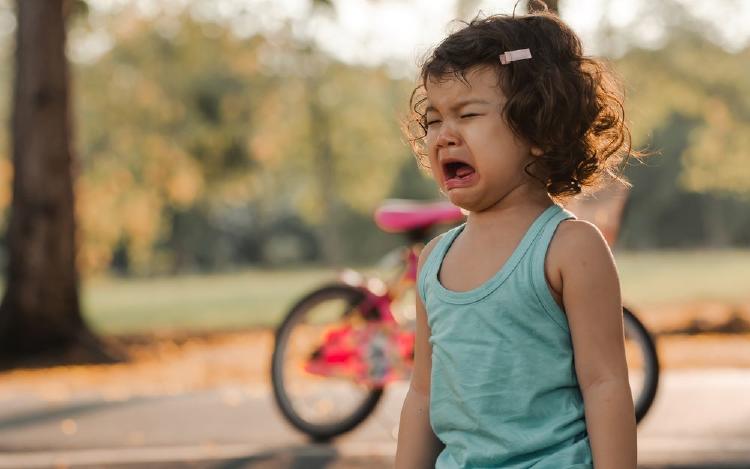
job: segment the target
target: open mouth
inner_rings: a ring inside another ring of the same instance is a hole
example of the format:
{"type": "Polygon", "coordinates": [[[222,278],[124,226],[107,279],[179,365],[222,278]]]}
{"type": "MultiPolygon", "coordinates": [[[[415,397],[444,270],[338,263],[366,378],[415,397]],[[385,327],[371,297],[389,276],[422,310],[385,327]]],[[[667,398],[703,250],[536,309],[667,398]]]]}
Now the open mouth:
{"type": "Polygon", "coordinates": [[[461,162],[449,162],[443,165],[443,170],[445,177],[446,181],[450,180],[455,179],[461,180],[467,178],[475,173],[475,169],[471,166],[465,163],[461,162]]]}

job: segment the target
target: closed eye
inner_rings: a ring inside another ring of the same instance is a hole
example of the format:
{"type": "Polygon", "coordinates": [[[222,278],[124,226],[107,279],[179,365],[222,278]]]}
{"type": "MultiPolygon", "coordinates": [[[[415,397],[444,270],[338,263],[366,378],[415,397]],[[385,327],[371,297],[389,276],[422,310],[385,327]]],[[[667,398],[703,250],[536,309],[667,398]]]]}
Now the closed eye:
{"type": "MultiPolygon", "coordinates": [[[[472,117],[479,116],[482,114],[473,113],[469,113],[471,114],[466,114],[459,116],[462,118],[467,118],[472,117]]],[[[440,120],[434,120],[426,122],[426,126],[429,127],[433,124],[441,122],[440,120]]]]}

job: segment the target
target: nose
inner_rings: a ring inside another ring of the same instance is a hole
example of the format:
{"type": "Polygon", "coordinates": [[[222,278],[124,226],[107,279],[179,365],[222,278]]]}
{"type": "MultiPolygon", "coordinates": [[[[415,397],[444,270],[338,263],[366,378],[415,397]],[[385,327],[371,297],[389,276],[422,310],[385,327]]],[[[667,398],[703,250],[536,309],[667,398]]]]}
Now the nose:
{"type": "Polygon", "coordinates": [[[457,145],[459,141],[459,136],[448,122],[443,122],[440,127],[436,141],[436,146],[441,147],[452,145],[457,145]]]}

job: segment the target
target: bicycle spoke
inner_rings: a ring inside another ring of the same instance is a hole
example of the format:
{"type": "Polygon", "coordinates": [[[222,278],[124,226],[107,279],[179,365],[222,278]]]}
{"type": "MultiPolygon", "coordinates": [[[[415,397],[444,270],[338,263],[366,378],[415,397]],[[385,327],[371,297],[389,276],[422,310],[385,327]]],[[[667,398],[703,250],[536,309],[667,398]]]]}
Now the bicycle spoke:
{"type": "MultiPolygon", "coordinates": [[[[354,331],[358,325],[365,322],[358,308],[345,298],[332,298],[327,301],[320,301],[306,310],[290,329],[289,335],[286,339],[282,376],[287,399],[294,410],[305,421],[318,425],[324,425],[334,423],[352,414],[370,394],[372,390],[357,384],[351,377],[322,376],[308,369],[315,352],[326,346],[327,335],[343,331],[350,326],[354,331]]],[[[325,372],[328,364],[323,363],[317,373],[325,372]]],[[[332,371],[336,366],[331,366],[332,371]]]]}

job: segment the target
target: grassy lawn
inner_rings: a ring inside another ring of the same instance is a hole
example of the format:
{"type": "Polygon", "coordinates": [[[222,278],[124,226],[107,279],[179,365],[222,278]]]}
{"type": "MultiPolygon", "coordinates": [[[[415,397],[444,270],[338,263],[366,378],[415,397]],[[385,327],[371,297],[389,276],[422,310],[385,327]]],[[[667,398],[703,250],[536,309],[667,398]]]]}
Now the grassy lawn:
{"type": "Polygon", "coordinates": [[[750,302],[750,250],[723,250],[721,251],[660,251],[640,253],[619,253],[615,255],[620,274],[624,301],[635,304],[653,305],[699,301],[713,301],[729,303],[743,303],[750,302]]]}
{"type": "MultiPolygon", "coordinates": [[[[204,330],[276,325],[294,301],[312,288],[336,277],[332,270],[319,268],[281,271],[247,270],[235,273],[185,276],[172,278],[134,279],[103,278],[89,280],[83,286],[83,301],[85,314],[92,326],[100,333],[123,333],[179,329],[204,330]]],[[[714,251],[616,253],[625,303],[638,306],[701,301],[717,301],[731,303],[750,301],[750,250],[714,251]]]]}
{"type": "Polygon", "coordinates": [[[281,320],[286,309],[300,296],[316,286],[335,278],[334,271],[319,269],[276,271],[250,270],[230,274],[194,275],[169,278],[143,279],[117,279],[113,278],[88,280],[83,289],[83,302],[87,319],[97,331],[105,333],[123,333],[171,329],[224,329],[255,326],[273,326],[281,320]]]}

